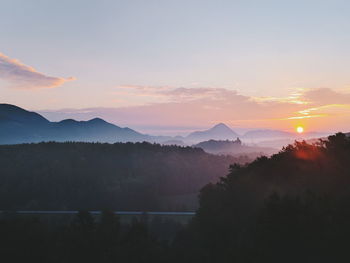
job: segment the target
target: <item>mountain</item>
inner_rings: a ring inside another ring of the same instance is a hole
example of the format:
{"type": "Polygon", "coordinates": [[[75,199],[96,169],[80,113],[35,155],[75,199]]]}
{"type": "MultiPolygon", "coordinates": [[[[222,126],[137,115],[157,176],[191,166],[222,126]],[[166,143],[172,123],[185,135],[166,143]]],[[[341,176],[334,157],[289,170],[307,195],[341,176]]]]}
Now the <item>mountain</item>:
{"type": "Polygon", "coordinates": [[[0,144],[9,144],[22,142],[26,142],[39,141],[42,137],[42,130],[43,130],[50,125],[50,122],[40,115],[36,113],[27,111],[16,106],[7,104],[0,104],[0,144]]]}
{"type": "Polygon", "coordinates": [[[16,106],[8,104],[0,104],[0,144],[9,144],[28,143],[46,141],[74,141],[97,142],[120,142],[151,141],[156,140],[157,138],[139,133],[129,128],[122,128],[98,118],[87,121],[77,121],[72,119],[68,119],[58,122],[51,122],[39,114],[25,110],[16,106]]]}
{"type": "Polygon", "coordinates": [[[150,137],[137,132],[129,128],[122,128],[115,125],[107,122],[99,118],[97,118],[87,121],[76,121],[71,119],[60,121],[62,122],[52,123],[55,129],[54,136],[56,138],[55,141],[67,141],[67,139],[71,141],[87,141],[110,142],[125,142],[129,141],[132,142],[136,141],[149,140],[150,137]]]}
{"type": "Polygon", "coordinates": [[[13,123],[13,122],[39,125],[43,124],[47,124],[49,121],[40,115],[34,112],[30,112],[23,109],[14,105],[6,104],[0,104],[0,122],[1,124],[6,123],[13,123]]]}
{"type": "Polygon", "coordinates": [[[240,136],[239,135],[226,125],[222,123],[220,123],[208,130],[202,131],[196,131],[189,134],[185,139],[190,142],[199,142],[209,140],[211,139],[216,140],[231,140],[235,139],[240,136]]]}

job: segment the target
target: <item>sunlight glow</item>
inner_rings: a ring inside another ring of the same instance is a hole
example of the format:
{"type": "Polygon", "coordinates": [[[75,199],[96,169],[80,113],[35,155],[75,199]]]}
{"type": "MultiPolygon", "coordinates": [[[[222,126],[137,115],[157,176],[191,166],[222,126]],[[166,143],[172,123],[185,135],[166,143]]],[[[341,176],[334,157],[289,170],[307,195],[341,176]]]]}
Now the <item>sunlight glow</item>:
{"type": "Polygon", "coordinates": [[[304,132],[304,128],[300,126],[299,125],[296,129],[296,131],[300,134],[304,132]]]}

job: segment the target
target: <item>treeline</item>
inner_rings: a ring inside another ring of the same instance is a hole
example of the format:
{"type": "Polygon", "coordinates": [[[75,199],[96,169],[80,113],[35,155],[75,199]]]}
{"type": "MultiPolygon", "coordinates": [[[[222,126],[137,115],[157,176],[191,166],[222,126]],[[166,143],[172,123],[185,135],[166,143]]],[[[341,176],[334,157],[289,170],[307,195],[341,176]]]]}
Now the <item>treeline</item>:
{"type": "Polygon", "coordinates": [[[183,255],[176,259],[182,262],[249,262],[253,263],[266,262],[273,263],[288,262],[349,262],[348,243],[350,231],[350,139],[343,134],[339,133],[313,145],[303,142],[298,142],[285,148],[279,153],[269,158],[263,157],[246,166],[233,165],[228,176],[221,179],[217,184],[209,184],[201,190],[200,199],[200,207],[194,219],[186,231],[179,235],[176,244],[177,255],[183,255]]]}
{"type": "Polygon", "coordinates": [[[197,196],[200,188],[209,182],[215,182],[220,177],[225,175],[230,163],[244,163],[251,161],[246,157],[235,158],[227,156],[218,156],[207,154],[202,150],[189,147],[168,146],[146,143],[120,143],[112,144],[90,143],[57,143],[46,143],[0,146],[0,210],[101,210],[106,208],[114,210],[138,210],[142,211],[157,210],[194,210],[197,206],[197,196]]]}

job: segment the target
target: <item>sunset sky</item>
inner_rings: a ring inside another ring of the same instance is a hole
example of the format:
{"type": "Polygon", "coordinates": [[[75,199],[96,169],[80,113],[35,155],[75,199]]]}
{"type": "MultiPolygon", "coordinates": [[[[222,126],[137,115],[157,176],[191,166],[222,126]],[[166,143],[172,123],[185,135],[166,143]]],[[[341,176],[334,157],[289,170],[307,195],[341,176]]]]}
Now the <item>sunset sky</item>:
{"type": "Polygon", "coordinates": [[[30,110],[38,111],[51,120],[72,118],[84,120],[95,117],[101,117],[118,125],[131,127],[140,131],[162,134],[178,134],[224,122],[234,129],[251,128],[281,129],[291,131],[302,125],[306,131],[350,131],[350,0],[299,0],[253,1],[157,0],[94,1],[86,0],[0,0],[0,102],[14,104],[30,110]]]}

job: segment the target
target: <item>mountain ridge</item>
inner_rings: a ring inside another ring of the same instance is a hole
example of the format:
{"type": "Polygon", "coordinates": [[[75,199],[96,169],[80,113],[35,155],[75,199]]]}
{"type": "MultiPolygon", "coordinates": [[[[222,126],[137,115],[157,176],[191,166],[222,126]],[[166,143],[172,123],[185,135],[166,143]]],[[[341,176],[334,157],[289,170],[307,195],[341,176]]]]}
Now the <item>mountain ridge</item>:
{"type": "Polygon", "coordinates": [[[77,121],[73,119],[67,119],[57,122],[51,122],[36,112],[32,112],[11,104],[0,104],[0,144],[9,144],[28,143],[46,141],[84,141],[89,142],[93,141],[110,142],[142,141],[152,140],[151,136],[140,133],[129,128],[123,128],[107,122],[100,118],[96,118],[86,121],[77,121]]]}
{"type": "Polygon", "coordinates": [[[186,140],[194,142],[206,141],[211,139],[216,140],[214,139],[219,139],[223,140],[226,139],[231,140],[235,139],[239,137],[240,136],[229,127],[223,123],[219,123],[209,129],[201,131],[197,131],[193,132],[186,136],[186,140]]]}
{"type": "MultiPolygon", "coordinates": [[[[136,142],[149,141],[147,142],[166,144],[191,145],[210,140],[233,140],[240,138],[252,144],[252,143],[267,147],[280,147],[286,143],[270,144],[277,139],[290,140],[295,140],[298,135],[290,132],[275,130],[255,130],[249,131],[241,136],[224,123],[219,123],[206,130],[192,132],[185,136],[155,136],[141,133],[128,127],[121,127],[103,120],[102,118],[96,117],[86,121],[79,121],[72,119],[66,119],[56,122],[52,122],[36,112],[26,110],[15,105],[3,103],[0,106],[0,144],[8,144],[33,143],[47,141],[55,141],[59,142],[70,141],[93,142],[104,142],[108,143],[123,142],[136,142]]],[[[305,133],[303,137],[319,137],[320,133],[315,132],[313,133],[305,133]]]]}

